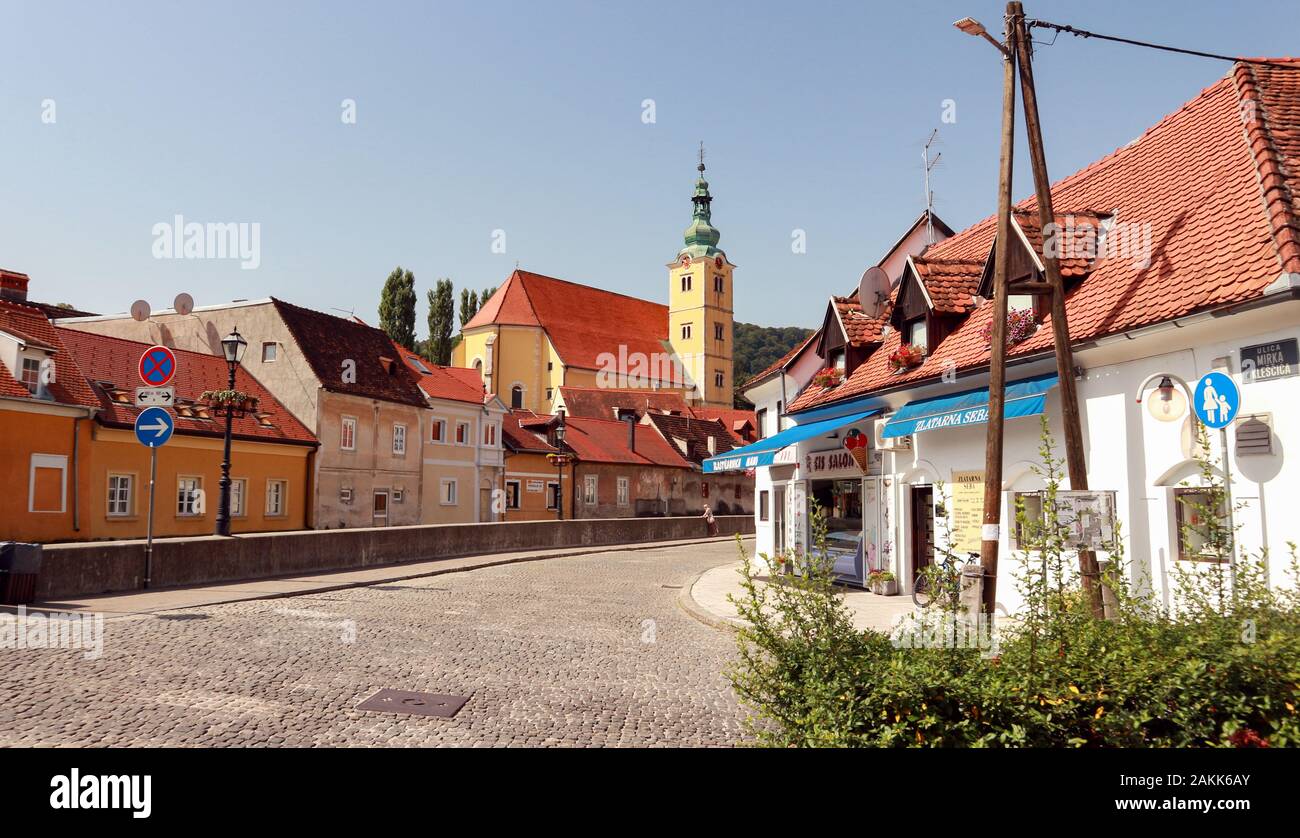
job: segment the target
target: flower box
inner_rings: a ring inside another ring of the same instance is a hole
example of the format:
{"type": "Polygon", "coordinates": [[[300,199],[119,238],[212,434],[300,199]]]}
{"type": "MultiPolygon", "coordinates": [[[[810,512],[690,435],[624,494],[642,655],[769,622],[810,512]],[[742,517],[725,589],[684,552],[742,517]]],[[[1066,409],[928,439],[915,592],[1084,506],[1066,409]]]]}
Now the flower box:
{"type": "Polygon", "coordinates": [[[892,353],[888,359],[891,369],[896,372],[916,368],[924,361],[925,353],[921,347],[910,344],[904,344],[892,353]]]}
{"type": "Polygon", "coordinates": [[[837,386],[843,381],[843,375],[842,371],[835,367],[829,367],[821,370],[812,377],[812,385],[825,389],[829,389],[837,386]]]}
{"type": "MultiPolygon", "coordinates": [[[[1038,327],[1033,311],[1029,309],[1013,309],[1007,313],[1006,332],[1006,341],[1008,346],[1019,343],[1027,339],[1037,331],[1038,327]]],[[[992,320],[984,326],[982,334],[985,341],[990,345],[992,341],[992,320]]]]}

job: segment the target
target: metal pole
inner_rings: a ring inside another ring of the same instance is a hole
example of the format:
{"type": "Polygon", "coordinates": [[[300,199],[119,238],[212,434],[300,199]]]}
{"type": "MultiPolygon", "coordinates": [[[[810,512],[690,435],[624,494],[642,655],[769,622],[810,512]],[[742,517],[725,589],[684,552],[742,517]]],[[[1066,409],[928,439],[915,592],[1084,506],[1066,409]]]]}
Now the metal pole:
{"type": "Polygon", "coordinates": [[[1003,55],[1004,67],[997,233],[994,273],[994,302],[991,330],[989,401],[986,444],[985,483],[980,555],[983,579],[982,610],[991,621],[995,609],[1001,513],[1007,305],[1007,289],[1012,237],[1010,221],[1011,196],[1013,177],[1013,148],[1016,56],[1015,46],[1016,34],[1011,15],[1014,4],[1008,4],[1005,32],[1006,46],[1003,55]]]}
{"type": "MultiPolygon", "coordinates": [[[[224,407],[226,421],[224,434],[223,455],[219,488],[219,505],[216,523],[216,534],[222,536],[231,536],[230,498],[231,480],[230,476],[233,417],[235,407],[233,402],[227,402],[224,407]]],[[[235,363],[229,361],[229,391],[233,392],[235,388],[235,363]]]]}
{"type": "Polygon", "coordinates": [[[1219,429],[1221,448],[1223,455],[1223,469],[1225,492],[1225,499],[1228,534],[1230,582],[1232,588],[1232,595],[1235,603],[1237,594],[1235,533],[1232,496],[1231,465],[1226,426],[1219,429]]]}
{"type": "Polygon", "coordinates": [[[151,459],[149,491],[149,498],[147,516],[146,560],[145,564],[144,583],[145,588],[150,587],[152,570],[153,531],[157,456],[157,445],[150,445],[151,459]]]}
{"type": "Polygon", "coordinates": [[[563,467],[564,463],[562,457],[557,456],[556,460],[557,466],[557,478],[558,480],[556,502],[557,510],[557,520],[563,520],[563,467]]]}
{"type": "MultiPolygon", "coordinates": [[[[1055,249],[1045,245],[1055,220],[1038,110],[1031,58],[1031,44],[1021,2],[1011,2],[1008,8],[1016,26],[1019,67],[1028,142],[1040,220],[1045,242],[1043,258],[1047,282],[1051,287],[1051,316],[1064,430],[1067,469],[1071,490],[1088,490],[1088,483],[1079,406],[1065,305],[1064,286],[1055,249]]],[[[1080,571],[1094,616],[1104,618],[1104,606],[1095,553],[1090,550],[1079,550],[1080,571]]]]}

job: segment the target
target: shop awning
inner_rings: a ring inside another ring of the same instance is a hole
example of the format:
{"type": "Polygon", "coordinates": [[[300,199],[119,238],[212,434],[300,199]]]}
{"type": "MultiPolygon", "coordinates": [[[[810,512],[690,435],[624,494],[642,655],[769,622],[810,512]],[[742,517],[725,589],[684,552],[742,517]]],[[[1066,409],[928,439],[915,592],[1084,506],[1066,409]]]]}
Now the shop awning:
{"type": "MultiPolygon", "coordinates": [[[[984,423],[988,420],[989,389],[983,388],[909,402],[903,406],[885,426],[882,432],[883,438],[892,438],[942,428],[984,423]]],[[[1056,374],[1045,374],[1009,383],[1005,389],[1004,418],[1012,418],[1042,414],[1045,407],[1046,393],[1059,382],[1056,374]]]]}
{"type": "Polygon", "coordinates": [[[795,426],[768,438],[705,460],[702,470],[706,473],[740,470],[770,465],[781,450],[798,442],[830,433],[837,429],[883,412],[879,408],[795,426]]]}

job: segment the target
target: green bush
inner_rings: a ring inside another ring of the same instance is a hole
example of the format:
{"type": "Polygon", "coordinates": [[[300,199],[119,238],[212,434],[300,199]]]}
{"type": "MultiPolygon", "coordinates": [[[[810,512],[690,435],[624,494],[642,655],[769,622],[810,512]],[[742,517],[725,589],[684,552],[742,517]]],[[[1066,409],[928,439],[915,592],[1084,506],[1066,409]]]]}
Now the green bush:
{"type": "MultiPolygon", "coordinates": [[[[1122,556],[1112,553],[1106,582],[1115,594],[1112,619],[1096,619],[1057,532],[1053,504],[1043,504],[1051,511],[1040,526],[1030,526],[1031,550],[1018,556],[1027,606],[1014,622],[1000,620],[994,648],[906,648],[903,634],[854,630],[824,553],[825,523],[813,512],[815,553],[792,558],[805,573],[764,583],[763,568],[742,549],[744,593],[734,601],[747,625],[738,632],[739,657],[728,673],[737,695],[750,711],[750,728],[759,743],[772,746],[983,747],[1187,747],[1294,746],[1300,743],[1300,603],[1295,590],[1270,590],[1262,566],[1264,557],[1215,563],[1180,579],[1176,609],[1162,609],[1125,588],[1122,556]]],[[[1044,431],[1044,472],[1049,498],[1056,490],[1060,470],[1044,431]]],[[[1206,541],[1223,545],[1232,528],[1222,528],[1206,541]]],[[[1298,569],[1293,546],[1290,561],[1293,575],[1298,569]]]]}

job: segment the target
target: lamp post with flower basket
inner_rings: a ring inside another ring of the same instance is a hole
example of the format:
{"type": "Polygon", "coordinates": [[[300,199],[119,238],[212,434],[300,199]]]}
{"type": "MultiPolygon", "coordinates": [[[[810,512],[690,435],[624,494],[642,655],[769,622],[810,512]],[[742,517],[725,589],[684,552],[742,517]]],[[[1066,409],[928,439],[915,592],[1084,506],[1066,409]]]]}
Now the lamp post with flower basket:
{"type": "Polygon", "coordinates": [[[221,340],[223,354],[228,366],[228,389],[204,392],[201,398],[208,406],[213,415],[225,417],[223,456],[219,489],[220,493],[216,527],[216,535],[231,536],[231,455],[233,418],[240,418],[257,409],[257,399],[236,389],[236,370],[240,363],[248,344],[246,339],[239,334],[237,328],[221,340]]]}

